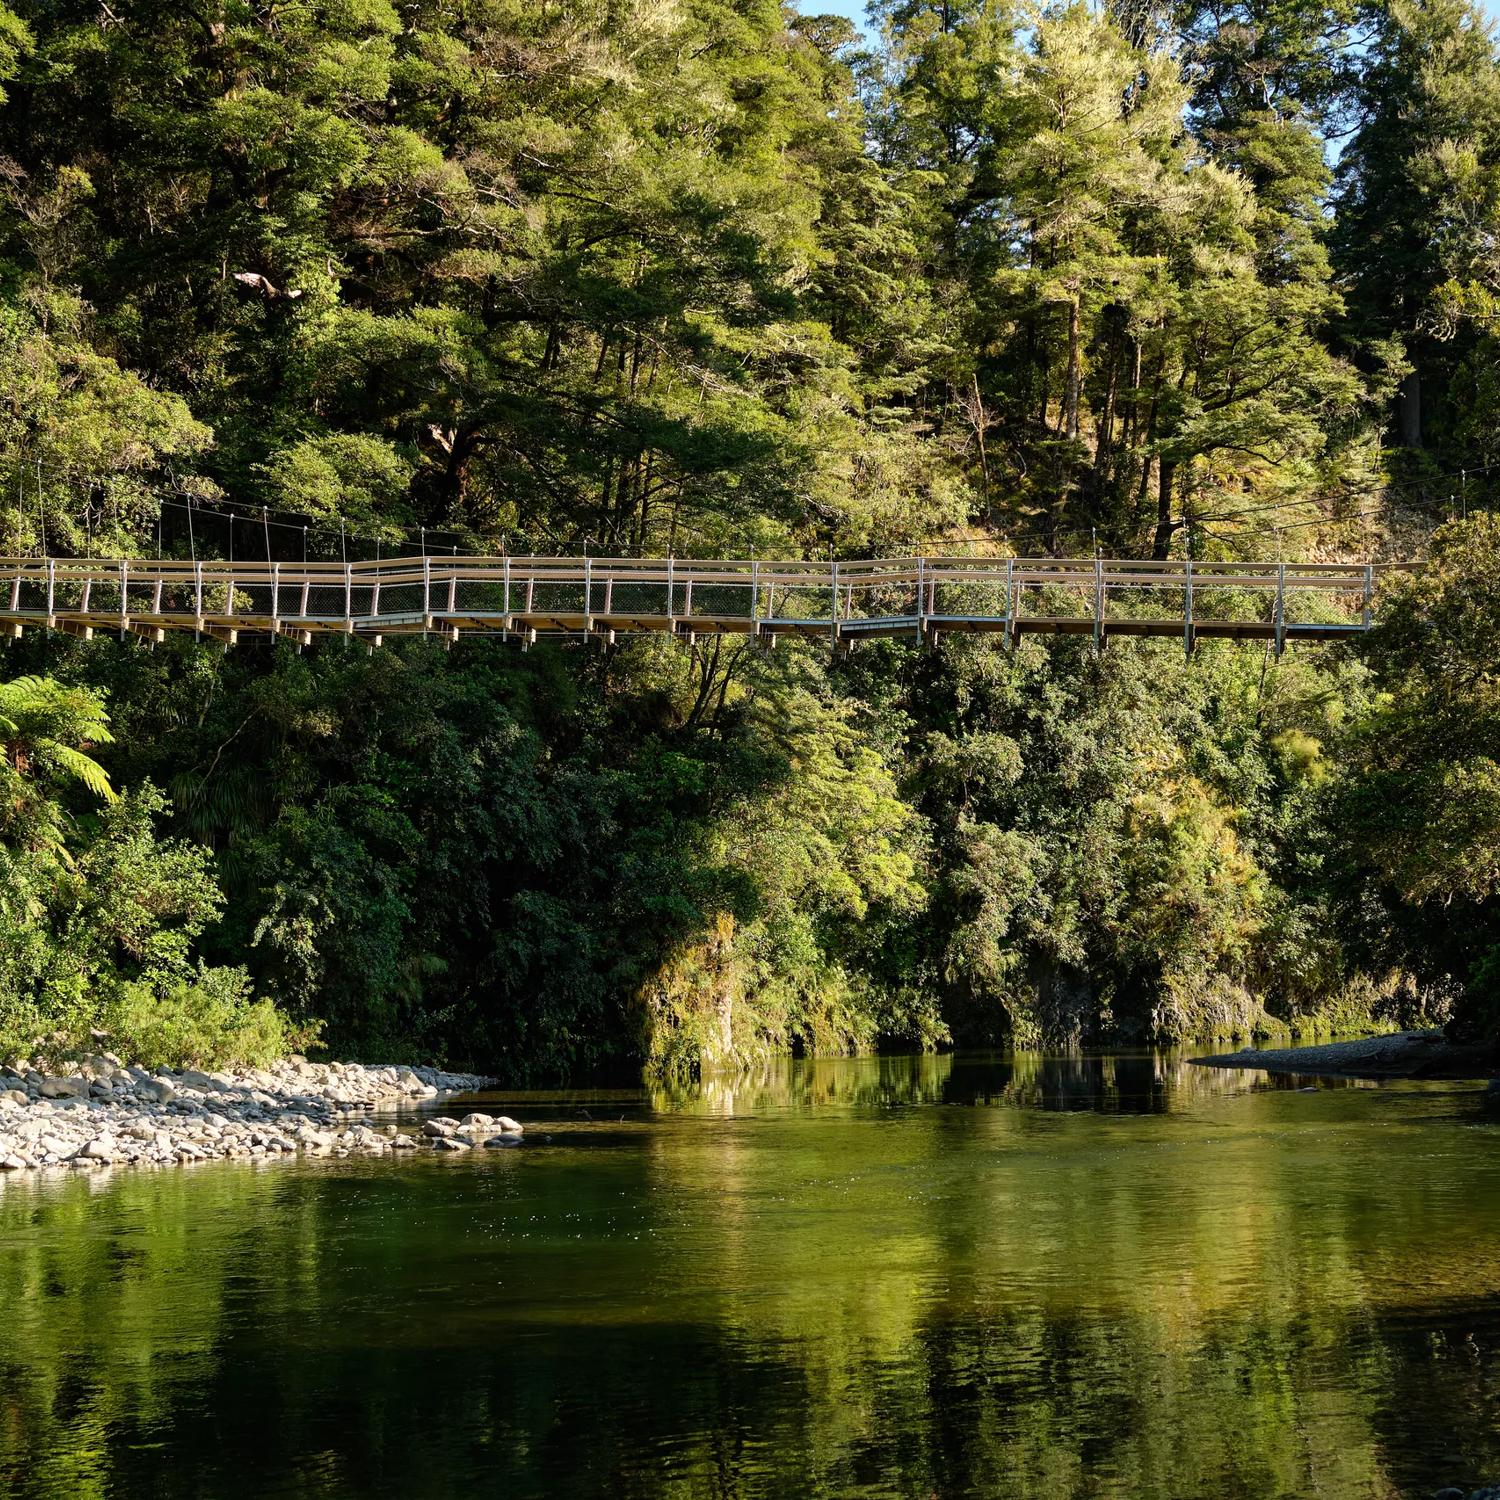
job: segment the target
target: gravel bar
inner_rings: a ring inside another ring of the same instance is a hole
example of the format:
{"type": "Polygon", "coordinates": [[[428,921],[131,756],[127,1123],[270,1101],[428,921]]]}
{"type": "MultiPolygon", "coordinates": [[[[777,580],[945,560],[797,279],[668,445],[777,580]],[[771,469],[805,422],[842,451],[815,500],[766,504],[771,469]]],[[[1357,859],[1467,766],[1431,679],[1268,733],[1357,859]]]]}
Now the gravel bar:
{"type": "Polygon", "coordinates": [[[378,1067],[290,1058],[269,1068],[216,1072],[145,1070],[106,1054],[90,1058],[66,1073],[45,1073],[26,1063],[0,1068],[0,1174],[57,1168],[88,1169],[118,1165],[165,1166],[212,1160],[391,1154],[419,1150],[459,1152],[482,1147],[519,1146],[523,1127],[506,1116],[431,1117],[410,1125],[372,1124],[365,1117],[373,1110],[476,1092],[491,1080],[421,1067],[378,1067]]]}
{"type": "Polygon", "coordinates": [[[1233,1053],[1190,1059],[1193,1063],[1205,1066],[1251,1068],[1274,1072],[1382,1078],[1476,1079],[1496,1076],[1500,1069],[1493,1051],[1482,1047],[1452,1043],[1440,1029],[1401,1032],[1349,1041],[1297,1047],[1264,1049],[1246,1048],[1233,1053]]]}

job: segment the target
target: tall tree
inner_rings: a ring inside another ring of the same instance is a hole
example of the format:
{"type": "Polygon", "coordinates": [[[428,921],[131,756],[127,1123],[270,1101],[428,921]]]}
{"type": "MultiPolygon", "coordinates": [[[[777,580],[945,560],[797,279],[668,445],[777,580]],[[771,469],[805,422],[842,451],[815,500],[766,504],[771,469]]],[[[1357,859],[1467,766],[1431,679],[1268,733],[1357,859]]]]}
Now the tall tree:
{"type": "Polygon", "coordinates": [[[1387,365],[1400,377],[1393,429],[1403,445],[1417,450],[1449,425],[1445,391],[1466,344],[1445,336],[1442,288],[1456,276],[1463,276],[1481,250],[1495,215],[1493,170],[1500,159],[1500,77],[1490,23],[1470,0],[1391,0],[1383,9],[1357,84],[1360,126],[1339,161],[1335,241],[1337,264],[1347,290],[1350,335],[1372,366],[1387,365]]]}

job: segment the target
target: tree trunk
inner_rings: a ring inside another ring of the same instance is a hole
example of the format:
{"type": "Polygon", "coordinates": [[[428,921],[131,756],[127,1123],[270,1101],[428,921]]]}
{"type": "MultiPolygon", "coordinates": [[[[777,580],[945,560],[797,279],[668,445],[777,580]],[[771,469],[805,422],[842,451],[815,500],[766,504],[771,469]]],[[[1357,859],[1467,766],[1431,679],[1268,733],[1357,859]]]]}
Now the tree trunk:
{"type": "Polygon", "coordinates": [[[984,403],[977,372],[972,373],[974,402],[974,424],[977,440],[983,489],[983,503],[986,517],[990,517],[990,476],[987,457],[986,437],[987,413],[984,403]]]}
{"type": "MultiPolygon", "coordinates": [[[[1143,442],[1148,445],[1156,440],[1161,392],[1166,363],[1166,354],[1163,350],[1157,361],[1152,383],[1152,390],[1143,442]]],[[[1141,507],[1146,498],[1152,461],[1148,454],[1142,460],[1140,483],[1137,496],[1137,509],[1141,507]]]]}
{"type": "Polygon", "coordinates": [[[1067,368],[1064,401],[1064,433],[1070,439],[1077,439],[1079,432],[1079,415],[1081,376],[1080,319],[1079,299],[1075,297],[1068,305],[1068,343],[1067,368]]]}
{"type": "Polygon", "coordinates": [[[1157,516],[1152,552],[1153,558],[1160,561],[1167,559],[1176,525],[1172,518],[1171,507],[1175,464],[1163,458],[1159,462],[1157,516]]]}
{"type": "Polygon", "coordinates": [[[1143,348],[1138,340],[1132,339],[1132,367],[1130,379],[1130,396],[1126,410],[1121,445],[1127,451],[1135,446],[1139,425],[1139,414],[1143,368],[1143,348]]]}
{"type": "Polygon", "coordinates": [[[1094,464],[1096,475],[1096,485],[1103,489],[1106,461],[1112,440],[1118,388],[1119,356],[1117,347],[1112,340],[1108,350],[1109,370],[1103,408],[1098,424],[1094,464]]]}
{"type": "Polygon", "coordinates": [[[1397,412],[1401,443],[1404,447],[1419,449],[1422,445],[1421,385],[1419,372],[1414,369],[1403,378],[1397,397],[1397,412]]]}

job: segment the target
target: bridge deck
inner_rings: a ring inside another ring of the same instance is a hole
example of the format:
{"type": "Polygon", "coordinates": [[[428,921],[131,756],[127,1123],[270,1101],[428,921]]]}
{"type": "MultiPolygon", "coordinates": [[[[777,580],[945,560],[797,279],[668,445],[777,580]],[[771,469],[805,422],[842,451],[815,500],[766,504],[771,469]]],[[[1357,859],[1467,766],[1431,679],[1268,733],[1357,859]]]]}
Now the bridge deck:
{"type": "Polygon", "coordinates": [[[429,556],[354,563],[0,558],[0,628],[12,636],[31,626],[86,636],[99,629],[160,640],[168,630],[189,630],[232,644],[245,634],[284,634],[304,643],[323,633],[352,634],[377,644],[385,635],[497,633],[530,641],[545,635],[605,637],[644,632],[686,635],[798,636],[847,644],[862,639],[909,636],[931,640],[944,633],[1092,635],[1099,646],[1113,636],[1199,638],[1330,641],[1367,629],[1379,575],[1410,564],[1263,564],[1101,559],[919,558],[844,562],[429,556]]]}

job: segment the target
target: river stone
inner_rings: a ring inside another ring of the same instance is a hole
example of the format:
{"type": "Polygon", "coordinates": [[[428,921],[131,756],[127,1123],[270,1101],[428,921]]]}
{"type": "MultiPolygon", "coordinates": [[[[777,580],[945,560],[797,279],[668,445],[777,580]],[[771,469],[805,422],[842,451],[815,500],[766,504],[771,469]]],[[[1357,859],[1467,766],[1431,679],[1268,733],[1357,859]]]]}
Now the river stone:
{"type": "Polygon", "coordinates": [[[521,1145],[521,1137],[517,1134],[505,1134],[487,1138],[483,1144],[486,1149],[497,1149],[515,1147],[521,1145]]]}
{"type": "Polygon", "coordinates": [[[24,1170],[28,1163],[16,1153],[0,1157],[0,1171],[11,1171],[24,1170]]]}
{"type": "Polygon", "coordinates": [[[28,1063],[0,1071],[0,1159],[9,1171],[67,1166],[81,1169],[111,1163],[154,1165],[296,1153],[299,1147],[311,1155],[410,1151],[426,1143],[448,1152],[462,1152],[503,1128],[480,1113],[461,1124],[453,1117],[435,1116],[419,1136],[385,1123],[375,1127],[354,1117],[375,1102],[442,1093],[475,1092],[491,1080],[414,1068],[278,1064],[267,1070],[246,1069],[212,1075],[196,1069],[150,1071],[102,1052],[79,1062],[76,1075],[44,1075],[28,1063]],[[187,1089],[199,1089],[206,1099],[183,1094],[187,1089]]]}
{"type": "Polygon", "coordinates": [[[518,1134],[524,1133],[522,1125],[510,1117],[500,1116],[494,1122],[503,1132],[518,1134]]]}
{"type": "Polygon", "coordinates": [[[88,1092],[90,1081],[81,1077],[66,1077],[49,1076],[42,1079],[39,1088],[40,1096],[46,1099],[58,1099],[78,1097],[88,1092]]]}

